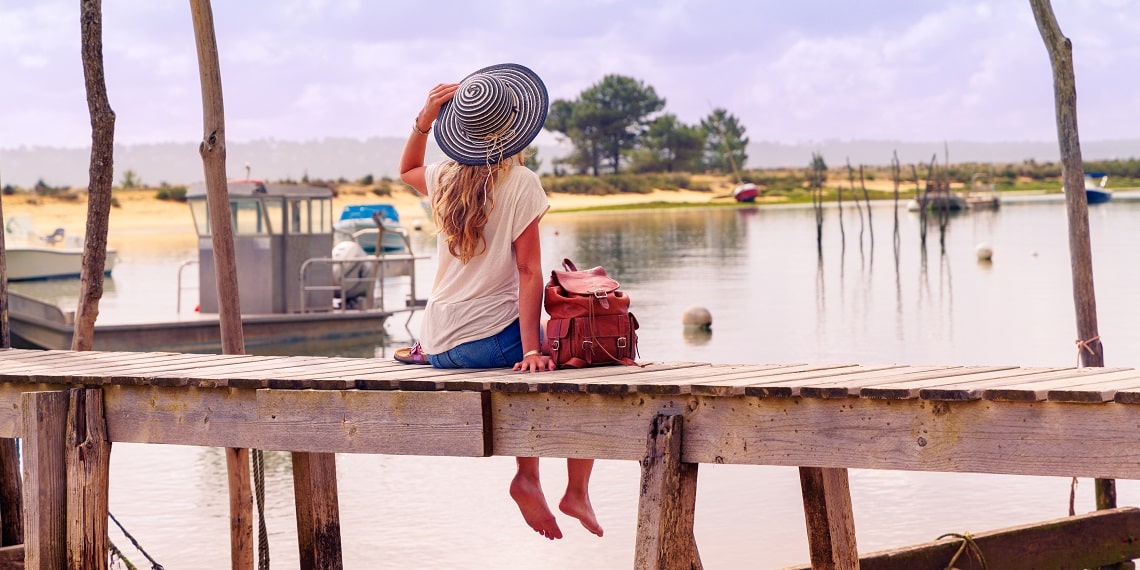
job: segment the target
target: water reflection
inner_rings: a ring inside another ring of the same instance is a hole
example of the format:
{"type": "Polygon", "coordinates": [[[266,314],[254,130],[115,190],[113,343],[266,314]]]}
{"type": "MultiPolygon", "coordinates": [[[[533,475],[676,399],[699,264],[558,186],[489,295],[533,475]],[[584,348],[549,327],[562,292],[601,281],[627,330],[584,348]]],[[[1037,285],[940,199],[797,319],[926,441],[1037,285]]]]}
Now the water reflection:
{"type": "MultiPolygon", "coordinates": [[[[624,284],[640,323],[642,360],[729,363],[810,362],[1072,366],[1075,332],[1064,208],[1059,201],[1004,204],[1001,211],[953,217],[945,227],[945,253],[934,241],[921,248],[919,216],[900,212],[897,243],[892,228],[891,261],[874,264],[869,247],[864,265],[855,247],[844,248],[834,210],[827,210],[822,246],[817,248],[814,212],[809,208],[718,209],[546,217],[543,226],[543,266],[550,270],[565,256],[583,265],[603,265],[624,284]],[[685,307],[705,306],[715,318],[716,335],[693,336],[678,330],[685,307]],[[996,248],[992,264],[978,264],[974,248],[983,239],[996,248]]],[[[638,462],[599,461],[595,477],[595,507],[608,524],[605,540],[573,534],[555,547],[534,538],[505,494],[513,469],[511,458],[473,459],[338,455],[338,471],[346,566],[399,568],[530,567],[539,559],[546,568],[629,568],[636,529],[638,462]]],[[[1064,516],[1068,503],[1068,479],[853,470],[851,484],[861,551],[924,542],[950,530],[975,532],[1064,516]]],[[[113,460],[111,508],[123,521],[146,521],[139,538],[170,567],[225,567],[228,534],[224,458],[221,450],[116,444],[113,460]]],[[[706,568],[778,567],[808,560],[795,469],[710,465],[701,467],[696,533],[706,568]]],[[[1140,366],[1140,328],[1134,326],[1140,304],[1134,286],[1140,279],[1134,244],[1140,242],[1140,202],[1115,201],[1090,215],[1101,332],[1110,366],[1140,366]]],[[[295,527],[287,454],[267,454],[267,494],[275,565],[296,565],[295,527]]],[[[389,321],[384,344],[398,346],[409,338],[400,318],[389,321]]],[[[880,237],[894,222],[889,206],[871,205],[880,237]]],[[[1120,481],[1120,504],[1140,502],[1138,484],[1120,481]]],[[[349,349],[342,355],[385,356],[386,347],[373,345],[349,349]]],[[[1092,484],[1078,487],[1078,511],[1092,509],[1092,484]]],[[[550,489],[565,484],[564,473],[547,465],[543,474],[550,489]]],[[[434,264],[421,266],[420,284],[430,284],[434,264]]]]}

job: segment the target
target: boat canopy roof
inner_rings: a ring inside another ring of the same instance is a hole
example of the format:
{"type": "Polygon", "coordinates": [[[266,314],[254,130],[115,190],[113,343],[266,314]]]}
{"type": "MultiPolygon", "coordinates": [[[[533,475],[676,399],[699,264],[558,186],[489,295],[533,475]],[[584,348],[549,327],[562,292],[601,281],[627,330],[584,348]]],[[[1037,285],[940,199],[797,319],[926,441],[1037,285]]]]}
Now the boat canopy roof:
{"type": "Polygon", "coordinates": [[[390,204],[383,203],[379,204],[358,204],[345,206],[342,211],[339,220],[348,220],[363,219],[368,220],[372,219],[372,215],[377,212],[381,213],[382,217],[398,222],[399,218],[398,212],[394,206],[390,204]]]}
{"type": "MultiPolygon", "coordinates": [[[[268,184],[258,180],[230,180],[228,184],[228,194],[232,197],[267,197],[271,196],[278,197],[305,198],[330,198],[334,195],[332,189],[325,187],[285,184],[268,184]]],[[[200,182],[188,186],[187,193],[188,198],[204,197],[208,194],[205,182],[200,182]]]]}

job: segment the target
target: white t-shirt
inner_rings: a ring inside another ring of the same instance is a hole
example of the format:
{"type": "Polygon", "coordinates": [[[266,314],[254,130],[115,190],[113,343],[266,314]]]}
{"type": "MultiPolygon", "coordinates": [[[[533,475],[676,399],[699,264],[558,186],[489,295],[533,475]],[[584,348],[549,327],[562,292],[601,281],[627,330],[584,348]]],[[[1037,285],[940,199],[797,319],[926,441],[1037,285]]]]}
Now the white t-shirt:
{"type": "MultiPolygon", "coordinates": [[[[519,317],[519,276],[512,244],[532,222],[548,210],[549,202],[537,175],[526,167],[516,164],[497,182],[492,195],[494,205],[484,229],[487,249],[464,264],[449,252],[444,235],[439,237],[437,250],[438,266],[432,291],[424,312],[420,338],[421,349],[428,354],[439,354],[464,343],[489,337],[498,333],[519,317]]],[[[426,166],[425,177],[429,196],[436,191],[442,162],[426,166]]]]}

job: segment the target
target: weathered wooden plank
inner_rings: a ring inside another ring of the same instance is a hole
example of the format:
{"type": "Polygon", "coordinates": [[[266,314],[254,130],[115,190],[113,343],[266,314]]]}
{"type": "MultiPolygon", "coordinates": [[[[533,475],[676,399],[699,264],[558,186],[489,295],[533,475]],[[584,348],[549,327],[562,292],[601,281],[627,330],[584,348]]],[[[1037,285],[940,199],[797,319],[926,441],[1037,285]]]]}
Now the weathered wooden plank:
{"type": "Polygon", "coordinates": [[[7,382],[37,383],[47,381],[63,383],[81,384],[85,382],[96,384],[102,383],[99,379],[87,380],[83,376],[102,369],[115,367],[124,359],[142,360],[146,355],[142,353],[122,353],[130,356],[120,356],[120,353],[100,353],[75,352],[59,355],[52,355],[50,359],[31,359],[19,361],[19,365],[10,365],[5,367],[5,371],[0,378],[7,382]]]}
{"type": "Polygon", "coordinates": [[[762,364],[760,365],[709,365],[701,366],[699,370],[690,369],[696,367],[688,367],[658,374],[651,377],[638,377],[635,382],[631,383],[630,387],[640,393],[664,395],[682,395],[692,393],[692,385],[714,382],[746,374],[755,377],[769,371],[786,369],[797,365],[785,364],[762,364]]]}
{"type": "MultiPolygon", "coordinates": [[[[922,568],[948,568],[953,557],[962,550],[952,566],[961,570],[999,569],[1004,570],[1034,570],[1044,568],[1096,568],[1140,557],[1140,510],[1133,507],[1106,510],[1027,525],[969,534],[974,547],[963,548],[963,540],[958,537],[948,538],[896,549],[867,554],[860,558],[860,570],[910,570],[922,568]],[[980,564],[976,551],[984,555],[985,565],[980,564]]],[[[800,566],[794,570],[810,570],[811,566],[800,566]]]]}
{"type": "Polygon", "coordinates": [[[108,512],[109,468],[111,444],[107,438],[102,402],[102,390],[78,388],[69,390],[69,407],[67,415],[66,448],[65,459],[67,479],[66,499],[67,526],[66,531],[68,568],[76,570],[103,570],[107,568],[108,552],[108,512]]]}
{"type": "Polygon", "coordinates": [[[1117,391],[1131,389],[1140,388],[1140,372],[1132,370],[1126,372],[1097,376],[1092,383],[1047,390],[1047,400],[1058,402],[1093,403],[1109,402],[1114,400],[1117,391]]]}
{"type": "Polygon", "coordinates": [[[64,452],[66,424],[68,409],[68,393],[64,391],[27,393],[23,396],[24,446],[23,450],[24,480],[24,495],[25,563],[27,568],[36,570],[61,569],[66,567],[66,540],[67,536],[66,513],[67,494],[64,452]]]}
{"type": "Polygon", "coordinates": [[[727,397],[744,395],[746,386],[762,382],[778,382],[781,376],[805,371],[834,370],[853,367],[853,364],[829,365],[818,365],[794,364],[786,366],[752,372],[746,370],[707,379],[695,380],[690,387],[690,393],[708,396],[723,396],[727,397]]]}
{"type": "Polygon", "coordinates": [[[1016,383],[1021,383],[1031,379],[1050,379],[1068,377],[1073,368],[1058,369],[1054,368],[1023,367],[976,375],[956,378],[946,384],[937,386],[926,386],[918,390],[918,397],[922,399],[941,401],[959,401],[980,400],[985,389],[1016,383]]]}
{"type": "Polygon", "coordinates": [[[169,386],[228,387],[254,389],[266,386],[268,377],[276,371],[293,369],[311,362],[322,362],[321,357],[307,357],[254,356],[244,355],[224,355],[229,358],[205,365],[178,367],[149,371],[141,376],[143,383],[124,378],[114,383],[141,384],[169,386]]]}
{"type": "MultiPolygon", "coordinates": [[[[24,371],[24,382],[48,382],[98,385],[108,383],[110,379],[115,377],[114,371],[124,368],[153,366],[157,358],[163,361],[196,361],[205,362],[210,355],[195,355],[135,353],[110,353],[77,352],[69,354],[65,361],[44,361],[28,362],[24,371]],[[103,355],[119,358],[102,362],[93,356],[76,356],[78,355],[103,355]]],[[[142,374],[124,375],[117,383],[142,383],[145,378],[142,374]]]]}
{"type": "Polygon", "coordinates": [[[28,358],[35,359],[44,359],[52,356],[69,354],[75,352],[68,350],[48,350],[28,349],[2,348],[0,351],[0,367],[4,366],[4,363],[28,358]]]}
{"type": "Polygon", "coordinates": [[[525,392],[582,392],[581,383],[590,378],[617,376],[628,374],[650,372],[681,367],[701,366],[696,363],[651,363],[634,367],[620,366],[598,367],[579,369],[565,369],[539,374],[519,374],[492,382],[491,391],[516,393],[525,392]]]}
{"type": "Polygon", "coordinates": [[[635,568],[641,570],[693,570],[702,568],[693,530],[698,468],[696,464],[684,463],[680,460],[683,428],[683,418],[679,415],[656,415],[650,425],[644,457],[641,462],[642,467],[635,546],[635,568]]]}
{"type": "Polygon", "coordinates": [[[1114,401],[1118,403],[1135,405],[1136,404],[1140,404],[1140,389],[1122,389],[1117,391],[1116,395],[1114,397],[1114,401]]]}
{"type": "Polygon", "coordinates": [[[105,388],[105,403],[109,434],[111,441],[247,448],[288,451],[476,456],[488,453],[485,441],[483,399],[479,392],[447,392],[260,390],[110,386],[105,388]]]}
{"type": "MultiPolygon", "coordinates": [[[[552,382],[545,384],[552,391],[585,392],[603,394],[624,394],[636,391],[638,386],[652,384],[659,378],[665,382],[677,382],[675,370],[657,367],[612,366],[605,368],[605,374],[598,374],[599,370],[595,368],[576,370],[550,378],[552,382]],[[570,378],[571,374],[579,374],[579,378],[570,378]]],[[[696,363],[684,363],[689,365],[689,373],[695,373],[697,369],[707,368],[708,364],[696,363]]],[[[542,384],[539,391],[543,391],[542,384]]]]}
{"type": "Polygon", "coordinates": [[[951,366],[909,366],[901,368],[888,370],[879,372],[856,374],[836,379],[827,378],[807,380],[799,386],[799,396],[818,398],[844,398],[858,395],[859,389],[868,386],[890,383],[910,383],[966,373],[967,367],[951,366]]]}
{"type": "MultiPolygon", "coordinates": [[[[951,375],[947,378],[929,378],[912,381],[897,381],[862,387],[858,392],[859,396],[865,398],[888,399],[911,399],[919,397],[922,389],[927,388],[932,388],[942,385],[963,382],[962,378],[956,377],[965,375],[951,375]]],[[[1018,373],[1019,369],[1014,366],[979,366],[966,373],[982,375],[989,374],[1002,375],[1018,373]]]]}
{"type": "Polygon", "coordinates": [[[917,400],[822,399],[628,395],[622,396],[546,393],[517,394],[492,393],[493,447],[496,455],[506,455],[640,460],[643,427],[656,413],[685,414],[684,462],[799,466],[1120,478],[1140,478],[1140,407],[1111,404],[1012,403],[981,401],[959,402],[932,402],[917,400]]]}
{"type": "Polygon", "coordinates": [[[746,386],[744,390],[745,395],[756,397],[773,397],[786,398],[799,396],[801,387],[816,382],[821,378],[835,379],[840,380],[844,377],[860,378],[869,376],[876,373],[904,368],[900,365],[875,365],[869,366],[857,365],[830,371],[804,372],[780,377],[778,382],[758,384],[746,386]]]}
{"type": "Polygon", "coordinates": [[[1066,387],[1077,386],[1096,382],[1101,379],[1090,377],[1108,374],[1133,374],[1127,369],[1095,367],[1074,369],[1070,377],[1037,381],[990,388],[983,391],[983,399],[998,401],[1016,401],[1025,402],[1046,400],[1049,390],[1066,387]]]}
{"type": "Polygon", "coordinates": [[[303,453],[293,452],[292,458],[300,566],[302,570],[338,570],[343,567],[341,545],[335,455],[331,453],[303,453]]]}
{"type": "Polygon", "coordinates": [[[804,467],[799,468],[809,546],[809,552],[813,568],[820,570],[859,570],[859,560],[857,550],[854,521],[847,473],[847,469],[804,467]]]}
{"type": "MultiPolygon", "coordinates": [[[[327,366],[312,368],[308,366],[300,367],[294,371],[277,373],[274,377],[285,378],[308,377],[316,379],[330,378],[339,379],[352,374],[384,373],[391,371],[406,369],[410,366],[396,361],[368,358],[337,358],[335,362],[330,359],[327,366]]],[[[421,368],[431,368],[425,366],[421,368]]]]}

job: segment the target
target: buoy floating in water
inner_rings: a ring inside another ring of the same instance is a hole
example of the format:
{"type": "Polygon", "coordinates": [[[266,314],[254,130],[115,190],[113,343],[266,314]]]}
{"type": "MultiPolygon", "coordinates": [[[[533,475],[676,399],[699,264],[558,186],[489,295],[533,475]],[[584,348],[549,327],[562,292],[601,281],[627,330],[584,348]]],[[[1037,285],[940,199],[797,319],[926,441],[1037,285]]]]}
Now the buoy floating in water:
{"type": "Polygon", "coordinates": [[[687,330],[711,330],[712,317],[710,312],[704,307],[694,305],[685,309],[682,318],[683,327],[687,330]]]}
{"type": "Polygon", "coordinates": [[[976,255],[978,261],[985,261],[987,262],[992,261],[993,252],[992,247],[988,244],[983,242],[978,245],[976,249],[976,255]]]}

